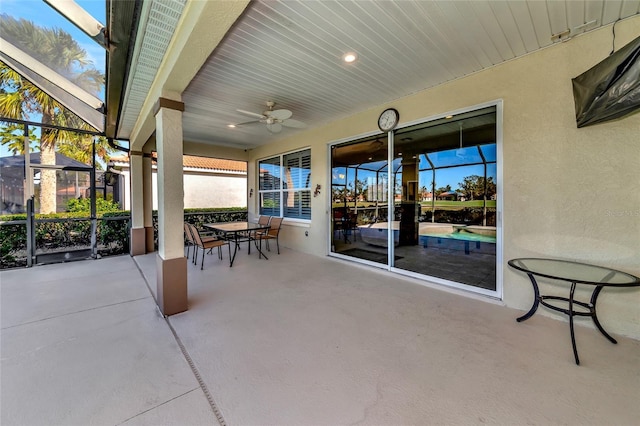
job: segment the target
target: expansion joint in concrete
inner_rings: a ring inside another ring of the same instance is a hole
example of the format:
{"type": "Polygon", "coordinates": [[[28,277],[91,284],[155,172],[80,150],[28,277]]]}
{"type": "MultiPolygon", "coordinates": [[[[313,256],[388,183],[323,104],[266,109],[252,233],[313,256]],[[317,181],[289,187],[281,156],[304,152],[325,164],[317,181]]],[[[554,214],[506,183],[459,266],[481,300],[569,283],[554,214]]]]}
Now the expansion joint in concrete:
{"type": "Polygon", "coordinates": [[[147,297],[140,297],[142,298],[137,298],[113,303],[104,305],[97,306],[89,308],[61,314],[22,323],[0,328],[1,330],[5,330],[9,329],[23,326],[46,321],[57,318],[69,316],[77,314],[110,307],[119,305],[127,303],[135,302],[140,300],[147,299],[147,297]]]}
{"type": "MultiPolygon", "coordinates": [[[[198,370],[188,352],[171,323],[168,316],[162,314],[160,307],[156,304],[159,315],[163,317],[182,353],[206,398],[210,405],[213,412],[217,419],[220,426],[227,426],[226,422],[198,370]]],[[[134,257],[134,262],[151,295],[153,295],[150,285],[139,264],[134,257]]]]}
{"type": "Polygon", "coordinates": [[[171,324],[169,317],[164,317],[178,345],[194,375],[207,399],[220,425],[221,426],[226,426],[226,423],[222,414],[214,400],[192,359],[180,339],[175,330],[171,324]]]}

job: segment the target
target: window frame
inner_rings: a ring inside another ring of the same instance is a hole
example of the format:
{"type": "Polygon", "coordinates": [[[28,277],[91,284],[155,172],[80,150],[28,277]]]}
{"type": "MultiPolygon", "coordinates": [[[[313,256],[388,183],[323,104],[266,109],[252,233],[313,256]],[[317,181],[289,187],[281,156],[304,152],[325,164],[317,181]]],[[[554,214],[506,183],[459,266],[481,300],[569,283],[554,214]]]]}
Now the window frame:
{"type": "Polygon", "coordinates": [[[311,205],[311,194],[312,190],[311,185],[311,147],[305,147],[303,148],[285,152],[267,157],[261,158],[256,161],[257,174],[257,213],[260,215],[269,213],[262,211],[262,201],[264,194],[277,194],[279,211],[277,216],[282,217],[288,222],[310,223],[312,218],[311,205]],[[288,188],[285,181],[286,169],[285,161],[286,157],[296,153],[302,158],[302,153],[308,150],[309,166],[309,173],[305,183],[306,187],[298,187],[288,188]],[[293,192],[303,197],[303,193],[307,192],[309,203],[309,218],[295,216],[285,216],[285,212],[286,208],[285,203],[286,193],[293,192]],[[278,178],[280,182],[277,189],[262,189],[261,164],[277,159],[278,163],[279,171],[278,178]]]}

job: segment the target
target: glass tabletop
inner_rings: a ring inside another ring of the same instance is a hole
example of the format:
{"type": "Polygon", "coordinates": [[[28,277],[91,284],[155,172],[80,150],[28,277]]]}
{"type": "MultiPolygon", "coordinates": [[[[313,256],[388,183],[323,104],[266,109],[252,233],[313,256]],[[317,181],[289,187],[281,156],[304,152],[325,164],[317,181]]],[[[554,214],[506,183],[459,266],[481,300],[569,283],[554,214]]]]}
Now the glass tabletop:
{"type": "Polygon", "coordinates": [[[257,223],[247,222],[226,222],[222,223],[214,223],[204,224],[205,227],[218,231],[223,232],[243,232],[257,230],[267,228],[270,226],[266,225],[262,225],[257,223]]]}
{"type": "Polygon", "coordinates": [[[562,260],[538,258],[519,258],[510,260],[509,259],[508,264],[518,270],[535,275],[555,279],[579,283],[596,285],[628,287],[635,286],[640,286],[640,278],[630,274],[610,268],[582,263],[562,260]]]}

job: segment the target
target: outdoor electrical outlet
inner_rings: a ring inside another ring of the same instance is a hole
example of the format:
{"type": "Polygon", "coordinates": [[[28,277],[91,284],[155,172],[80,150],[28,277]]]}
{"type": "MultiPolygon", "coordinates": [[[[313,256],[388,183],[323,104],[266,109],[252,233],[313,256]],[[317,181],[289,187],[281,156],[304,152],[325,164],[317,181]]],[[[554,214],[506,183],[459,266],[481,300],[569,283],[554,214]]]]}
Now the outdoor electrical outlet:
{"type": "Polygon", "coordinates": [[[305,231],[305,236],[309,237],[307,236],[309,235],[308,231],[305,231]]]}

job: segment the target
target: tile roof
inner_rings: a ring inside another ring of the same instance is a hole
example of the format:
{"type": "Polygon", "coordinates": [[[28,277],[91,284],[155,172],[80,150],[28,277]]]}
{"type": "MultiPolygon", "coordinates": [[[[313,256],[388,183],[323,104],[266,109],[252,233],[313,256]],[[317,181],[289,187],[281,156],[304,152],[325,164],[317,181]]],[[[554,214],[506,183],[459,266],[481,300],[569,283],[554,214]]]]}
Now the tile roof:
{"type": "MultiPolygon", "coordinates": [[[[194,168],[215,170],[239,172],[247,172],[247,163],[242,161],[229,160],[223,159],[186,155],[183,155],[183,166],[187,168],[194,168]]],[[[128,163],[129,157],[127,156],[111,157],[111,162],[123,162],[128,163]]],[[[154,162],[157,156],[155,152],[153,154],[154,162]]]]}

